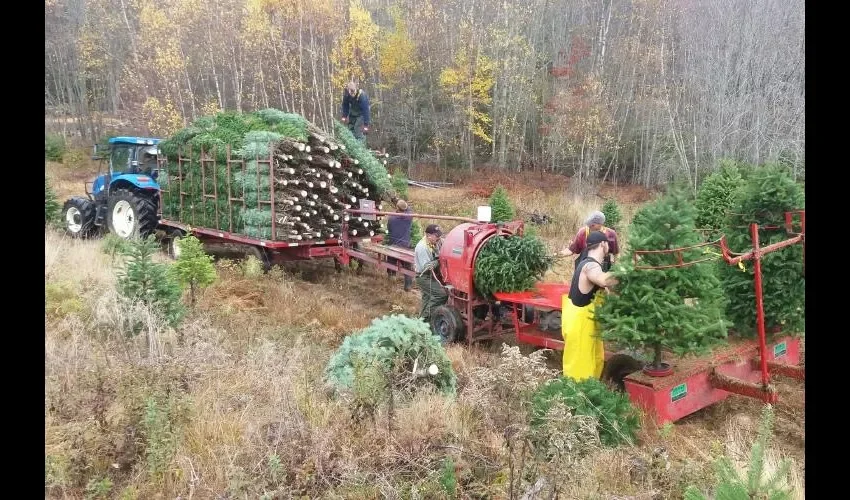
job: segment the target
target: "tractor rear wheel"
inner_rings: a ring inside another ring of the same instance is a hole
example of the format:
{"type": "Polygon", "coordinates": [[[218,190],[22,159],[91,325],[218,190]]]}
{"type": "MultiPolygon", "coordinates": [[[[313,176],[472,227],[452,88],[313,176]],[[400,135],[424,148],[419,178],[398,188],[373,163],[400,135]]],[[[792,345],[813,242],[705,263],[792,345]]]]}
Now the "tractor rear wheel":
{"type": "Polygon", "coordinates": [[[463,338],[464,324],[460,312],[455,308],[448,305],[442,305],[437,307],[432,311],[430,325],[433,333],[439,336],[444,343],[452,343],[463,338]]]}
{"type": "Polygon", "coordinates": [[[66,229],[71,236],[75,238],[86,238],[91,234],[95,227],[94,220],[95,222],[96,211],[94,203],[86,198],[74,197],[65,202],[63,209],[63,215],[66,229]]]}
{"type": "Polygon", "coordinates": [[[137,237],[146,237],[155,231],[157,224],[157,207],[153,197],[143,196],[138,193],[124,189],[117,189],[109,198],[107,210],[107,224],[110,231],[123,239],[129,239],[137,237]]]}

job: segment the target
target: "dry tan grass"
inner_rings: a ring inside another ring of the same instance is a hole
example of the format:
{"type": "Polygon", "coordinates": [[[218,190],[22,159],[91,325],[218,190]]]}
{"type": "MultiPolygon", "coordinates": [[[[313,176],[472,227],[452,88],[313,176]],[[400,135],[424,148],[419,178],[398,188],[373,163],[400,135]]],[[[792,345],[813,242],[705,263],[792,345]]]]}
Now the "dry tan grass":
{"type": "MultiPolygon", "coordinates": [[[[752,443],[756,438],[756,433],[758,425],[758,419],[746,414],[738,414],[727,417],[725,446],[727,454],[731,458],[740,477],[746,477],[750,456],[752,443]]],[[[788,480],[780,482],[777,486],[787,488],[793,493],[792,497],[796,500],[805,498],[805,491],[799,466],[793,458],[786,458],[792,462],[788,480]]],[[[765,451],[763,469],[763,478],[773,477],[778,470],[781,463],[786,459],[773,445],[765,451]]]]}
{"type": "Polygon", "coordinates": [[[91,160],[87,160],[75,168],[62,163],[45,161],[45,172],[55,193],[60,204],[64,203],[67,198],[73,196],[85,196],[85,182],[91,182],[97,174],[97,164],[91,160]]]}
{"type": "Polygon", "coordinates": [[[53,281],[69,280],[76,283],[106,285],[113,283],[115,279],[111,259],[100,251],[101,241],[97,239],[87,240],[74,239],[61,232],[50,229],[45,229],[45,279],[53,281]]]}

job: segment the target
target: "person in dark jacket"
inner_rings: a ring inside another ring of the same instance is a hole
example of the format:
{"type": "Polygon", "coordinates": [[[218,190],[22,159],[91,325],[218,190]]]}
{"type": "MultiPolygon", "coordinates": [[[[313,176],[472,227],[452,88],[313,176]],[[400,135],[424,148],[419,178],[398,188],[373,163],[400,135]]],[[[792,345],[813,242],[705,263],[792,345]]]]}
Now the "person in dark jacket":
{"type": "MultiPolygon", "coordinates": [[[[410,249],[410,235],[412,223],[412,217],[407,217],[389,216],[387,224],[388,231],[388,244],[406,249],[410,249]]],[[[404,200],[399,199],[396,203],[397,212],[402,213],[412,213],[412,210],[404,200]]],[[[409,291],[412,287],[413,280],[411,276],[404,275],[404,290],[409,291]]],[[[398,264],[403,265],[403,262],[393,257],[387,256],[387,262],[391,264],[398,264]]],[[[388,276],[395,276],[395,271],[387,269],[388,276]]]]}
{"type": "Polygon", "coordinates": [[[358,140],[365,144],[365,136],[368,132],[370,123],[370,103],[367,94],[352,81],[347,84],[343,94],[342,103],[341,121],[347,124],[349,129],[358,140]]]}

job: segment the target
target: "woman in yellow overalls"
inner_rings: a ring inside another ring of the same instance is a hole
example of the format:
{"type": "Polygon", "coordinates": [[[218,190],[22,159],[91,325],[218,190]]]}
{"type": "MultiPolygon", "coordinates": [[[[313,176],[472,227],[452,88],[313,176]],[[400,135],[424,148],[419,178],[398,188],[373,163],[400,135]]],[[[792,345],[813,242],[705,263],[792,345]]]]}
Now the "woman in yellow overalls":
{"type": "Polygon", "coordinates": [[[604,358],[604,350],[597,323],[594,317],[594,311],[601,303],[604,298],[604,289],[618,283],[610,272],[604,272],[600,264],[608,254],[609,250],[607,236],[600,231],[592,231],[587,238],[587,246],[581,256],[570,286],[569,294],[563,297],[562,310],[562,333],[565,344],[563,354],[563,375],[579,381],[590,377],[599,378],[603,370],[604,358]]]}

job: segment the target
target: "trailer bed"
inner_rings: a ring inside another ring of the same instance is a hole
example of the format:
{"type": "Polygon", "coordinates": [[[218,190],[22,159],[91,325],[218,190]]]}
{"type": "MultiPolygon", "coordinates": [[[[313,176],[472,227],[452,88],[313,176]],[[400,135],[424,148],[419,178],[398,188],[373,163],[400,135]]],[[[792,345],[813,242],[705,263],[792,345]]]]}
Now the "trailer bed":
{"type": "Polygon", "coordinates": [[[327,245],[339,245],[341,240],[335,239],[312,241],[305,241],[294,243],[254,238],[243,235],[215,229],[193,226],[179,222],[166,219],[160,219],[159,225],[179,229],[186,233],[200,234],[226,240],[269,248],[284,248],[304,246],[327,245]]]}

